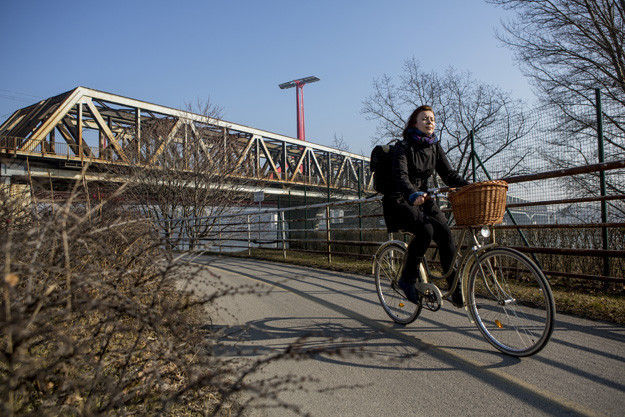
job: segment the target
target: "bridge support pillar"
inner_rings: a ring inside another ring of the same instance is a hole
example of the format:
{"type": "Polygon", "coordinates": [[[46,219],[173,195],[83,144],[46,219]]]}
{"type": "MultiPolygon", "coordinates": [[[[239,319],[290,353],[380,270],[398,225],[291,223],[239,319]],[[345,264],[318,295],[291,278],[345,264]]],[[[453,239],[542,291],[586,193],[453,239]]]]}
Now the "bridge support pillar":
{"type": "Polygon", "coordinates": [[[32,202],[31,191],[31,187],[29,184],[17,183],[13,182],[10,177],[0,177],[0,189],[4,195],[8,197],[14,204],[18,204],[23,207],[30,206],[32,202]]]}

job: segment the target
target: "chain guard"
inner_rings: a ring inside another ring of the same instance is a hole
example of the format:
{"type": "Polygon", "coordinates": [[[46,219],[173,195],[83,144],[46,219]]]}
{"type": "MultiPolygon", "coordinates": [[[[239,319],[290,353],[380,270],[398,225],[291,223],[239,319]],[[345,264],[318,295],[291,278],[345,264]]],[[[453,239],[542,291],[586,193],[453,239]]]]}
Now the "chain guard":
{"type": "Polygon", "coordinates": [[[417,292],[422,296],[422,300],[421,304],[423,308],[432,311],[437,311],[441,308],[442,302],[442,295],[439,288],[435,284],[418,282],[415,285],[417,292]]]}

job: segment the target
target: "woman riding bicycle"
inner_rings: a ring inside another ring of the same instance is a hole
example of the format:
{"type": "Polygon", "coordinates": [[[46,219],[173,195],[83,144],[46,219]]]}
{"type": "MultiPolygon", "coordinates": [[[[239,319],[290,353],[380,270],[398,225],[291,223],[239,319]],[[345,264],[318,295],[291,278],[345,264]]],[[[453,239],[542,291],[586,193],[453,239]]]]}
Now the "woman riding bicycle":
{"type": "MultiPolygon", "coordinates": [[[[384,195],[383,202],[384,217],[388,227],[405,230],[413,234],[413,238],[408,247],[405,264],[398,284],[408,299],[415,304],[419,303],[419,297],[415,285],[421,260],[428,248],[432,239],[438,244],[441,264],[445,273],[450,269],[456,250],[452,234],[445,217],[434,201],[425,198],[428,187],[428,180],[436,171],[447,186],[460,187],[470,183],[464,179],[451,166],[435,134],[435,117],[431,106],[424,105],[417,108],[410,116],[403,132],[403,140],[396,144],[392,164],[394,191],[384,195]]],[[[463,303],[459,285],[449,300],[457,307],[461,307],[463,303]]],[[[448,283],[452,283],[455,277],[452,273],[447,279],[448,283]]]]}

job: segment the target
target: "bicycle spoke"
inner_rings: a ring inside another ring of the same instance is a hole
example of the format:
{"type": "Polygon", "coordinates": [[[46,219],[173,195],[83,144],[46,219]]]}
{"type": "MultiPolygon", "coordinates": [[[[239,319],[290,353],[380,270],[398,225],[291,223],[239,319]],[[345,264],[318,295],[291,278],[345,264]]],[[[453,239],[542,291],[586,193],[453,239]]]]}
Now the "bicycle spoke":
{"type": "Polygon", "coordinates": [[[498,248],[482,254],[479,263],[473,270],[469,279],[469,307],[478,327],[487,340],[503,352],[516,356],[524,356],[536,353],[546,344],[552,332],[555,310],[549,284],[532,261],[520,253],[504,248],[498,248]]]}
{"type": "Polygon", "coordinates": [[[386,313],[390,317],[396,322],[402,324],[407,324],[415,320],[420,313],[421,307],[413,304],[407,301],[402,291],[397,288],[397,281],[400,275],[403,264],[403,258],[405,251],[403,247],[396,245],[391,245],[383,250],[376,258],[375,270],[376,288],[379,299],[386,313]]]}

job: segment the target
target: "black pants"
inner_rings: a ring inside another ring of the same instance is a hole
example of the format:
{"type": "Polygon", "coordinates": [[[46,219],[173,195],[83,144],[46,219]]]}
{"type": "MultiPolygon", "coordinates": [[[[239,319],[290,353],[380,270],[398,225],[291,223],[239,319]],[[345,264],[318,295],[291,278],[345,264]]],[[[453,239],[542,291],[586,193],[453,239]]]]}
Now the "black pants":
{"type": "MultiPolygon", "coordinates": [[[[421,206],[415,206],[402,199],[398,199],[384,204],[385,218],[392,216],[395,225],[400,229],[406,230],[414,235],[408,246],[407,258],[405,266],[402,272],[402,280],[412,283],[416,282],[420,260],[425,254],[430,245],[432,239],[438,244],[441,264],[444,272],[448,272],[456,252],[453,236],[444,215],[436,205],[430,201],[421,206]],[[387,214],[387,210],[392,211],[387,214]]],[[[447,280],[450,284],[454,278],[453,274],[447,280]]]]}

